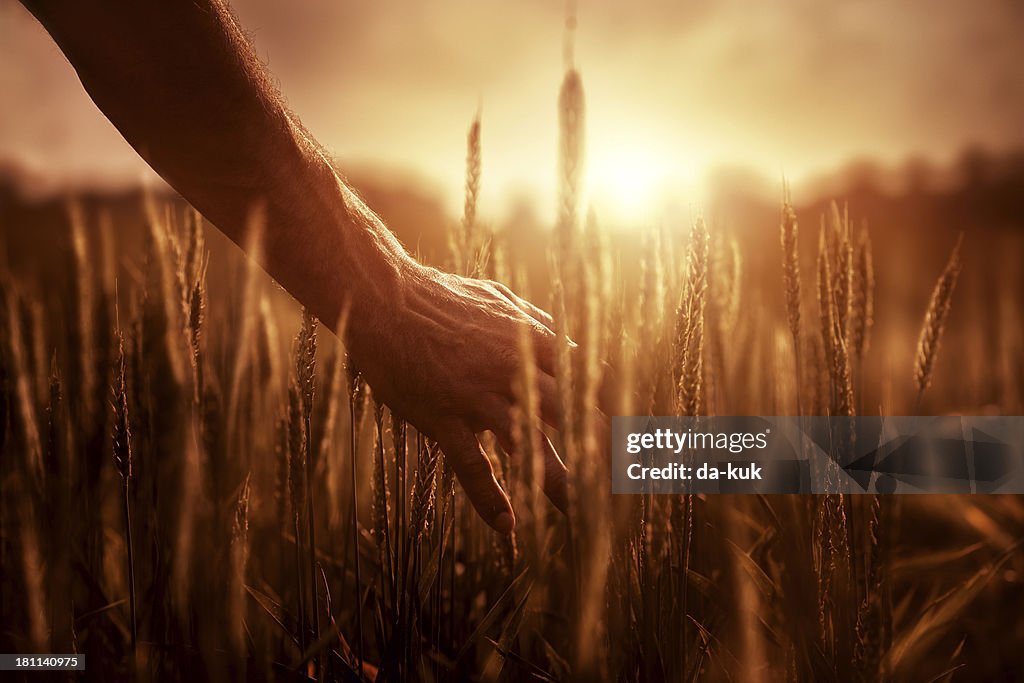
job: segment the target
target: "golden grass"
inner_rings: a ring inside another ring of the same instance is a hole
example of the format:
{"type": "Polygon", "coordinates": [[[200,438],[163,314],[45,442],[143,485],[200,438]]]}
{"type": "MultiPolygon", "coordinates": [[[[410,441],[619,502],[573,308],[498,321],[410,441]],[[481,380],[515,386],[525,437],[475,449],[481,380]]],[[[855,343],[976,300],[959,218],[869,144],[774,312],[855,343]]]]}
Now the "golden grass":
{"type": "MultiPolygon", "coordinates": [[[[885,384],[905,411],[949,367],[938,362],[939,341],[969,337],[949,316],[962,262],[959,242],[933,292],[919,340],[879,336],[888,295],[866,228],[854,238],[849,215],[835,205],[821,221],[814,287],[803,288],[797,212],[787,192],[783,202],[779,246],[763,272],[741,237],[696,220],[684,235],[672,226],[643,232],[642,247],[631,251],[590,216],[580,225],[584,95],[580,73],[570,68],[562,85],[558,220],[550,243],[550,283],[517,276],[525,292],[554,312],[563,431],[544,430],[537,422],[534,368],[526,364],[516,381],[515,459],[486,437],[482,441],[518,511],[514,535],[497,537],[472,513],[438,447],[375,400],[338,343],[226,249],[216,253],[197,216],[176,206],[146,205],[148,241],[139,277],[120,277],[116,296],[86,237],[93,220],[82,207],[71,210],[72,290],[63,297],[71,315],[42,311],[35,284],[4,275],[0,335],[3,480],[0,490],[0,614],[6,651],[86,652],[91,675],[108,680],[138,675],[151,678],[375,680],[941,680],[962,665],[969,676],[992,677],[1001,664],[1019,665],[1006,595],[1024,569],[1020,548],[1024,510],[1016,497],[941,498],[940,502],[858,497],[611,496],[604,423],[597,411],[615,368],[610,408],[623,414],[769,414],[792,405],[798,414],[877,414],[885,384]],[[555,511],[542,494],[542,439],[551,437],[569,468],[568,515],[555,511]],[[913,382],[887,370],[889,359],[913,356],[913,382]],[[817,299],[817,326],[803,318],[804,297],[817,299]]],[[[468,135],[466,204],[452,256],[455,267],[487,276],[521,270],[479,225],[480,119],[468,135]]],[[[938,405],[970,411],[946,383],[928,396],[938,405]]],[[[1000,336],[1000,364],[1021,354],[1020,335],[1000,336]]],[[[999,311],[1020,323],[1020,302],[1004,288],[999,311]]],[[[925,292],[929,281],[913,258],[897,255],[925,292]]],[[[1021,398],[998,382],[1005,412],[1021,398]]]]}

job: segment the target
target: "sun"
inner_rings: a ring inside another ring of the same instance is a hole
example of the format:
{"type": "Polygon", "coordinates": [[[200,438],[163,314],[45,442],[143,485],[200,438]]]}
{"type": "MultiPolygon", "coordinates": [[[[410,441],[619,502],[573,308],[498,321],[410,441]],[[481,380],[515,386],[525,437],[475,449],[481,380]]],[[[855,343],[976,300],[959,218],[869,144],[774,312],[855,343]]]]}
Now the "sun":
{"type": "Polygon", "coordinates": [[[624,146],[594,149],[588,165],[588,180],[590,203],[600,215],[605,216],[617,222],[644,222],[655,218],[669,193],[692,187],[698,175],[697,168],[681,165],[668,150],[658,151],[652,147],[624,146]]]}

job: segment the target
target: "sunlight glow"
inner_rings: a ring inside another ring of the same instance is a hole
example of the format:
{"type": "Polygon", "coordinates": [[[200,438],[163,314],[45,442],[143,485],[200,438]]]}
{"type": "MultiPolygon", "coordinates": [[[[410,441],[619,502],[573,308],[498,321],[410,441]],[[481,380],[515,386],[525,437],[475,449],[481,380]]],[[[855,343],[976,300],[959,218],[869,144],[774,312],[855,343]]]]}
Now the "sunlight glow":
{"type": "Polygon", "coordinates": [[[693,191],[703,170],[696,164],[684,164],[652,147],[622,146],[596,149],[588,164],[590,202],[600,215],[616,222],[643,223],[656,218],[669,196],[682,192],[689,193],[693,191]]]}

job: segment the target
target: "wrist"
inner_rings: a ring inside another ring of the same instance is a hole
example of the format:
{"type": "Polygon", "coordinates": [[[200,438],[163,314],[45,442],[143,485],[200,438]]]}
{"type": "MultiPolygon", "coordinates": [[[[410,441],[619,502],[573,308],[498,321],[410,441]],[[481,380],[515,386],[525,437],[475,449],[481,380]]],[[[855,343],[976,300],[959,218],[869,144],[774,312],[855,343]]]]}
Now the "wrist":
{"type": "Polygon", "coordinates": [[[341,294],[337,304],[338,333],[342,335],[357,364],[368,354],[377,354],[385,352],[386,341],[401,336],[402,321],[409,307],[410,294],[422,278],[425,268],[409,255],[378,220],[373,226],[358,228],[343,253],[344,264],[339,267],[334,291],[341,294]]]}

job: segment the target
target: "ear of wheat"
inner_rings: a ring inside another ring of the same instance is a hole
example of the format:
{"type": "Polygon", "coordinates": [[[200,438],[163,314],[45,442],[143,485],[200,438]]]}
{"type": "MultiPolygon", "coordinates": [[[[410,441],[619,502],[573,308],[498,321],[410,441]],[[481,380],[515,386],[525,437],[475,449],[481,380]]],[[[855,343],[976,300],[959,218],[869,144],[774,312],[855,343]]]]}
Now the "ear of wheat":
{"type": "Polygon", "coordinates": [[[678,374],[676,398],[677,408],[683,415],[700,415],[704,405],[703,397],[704,316],[706,303],[709,239],[707,229],[703,219],[699,218],[695,223],[691,232],[684,294],[678,312],[678,327],[676,359],[678,374]]]}
{"type": "Polygon", "coordinates": [[[559,95],[558,105],[559,121],[558,196],[556,233],[558,237],[557,264],[564,291],[566,309],[569,317],[566,321],[566,332],[571,336],[576,332],[577,316],[580,303],[579,281],[581,277],[580,231],[579,218],[581,186],[584,161],[584,126],[585,102],[582,80],[578,71],[570,68],[565,74],[559,95]]]}
{"type": "Polygon", "coordinates": [[[467,148],[464,211],[462,222],[463,234],[463,243],[462,256],[467,265],[472,258],[475,245],[475,234],[477,207],[479,195],[481,171],[481,123],[479,113],[474,120],[467,135],[467,148]]]}
{"type": "Polygon", "coordinates": [[[870,346],[870,338],[874,322],[874,293],[875,279],[870,234],[865,226],[859,235],[854,258],[850,337],[854,354],[859,361],[863,359],[870,346]]]}
{"type": "Polygon", "coordinates": [[[919,406],[924,393],[931,383],[934,368],[958,278],[962,265],[960,253],[963,237],[962,232],[956,243],[945,268],[934,287],[918,340],[913,371],[914,382],[917,389],[917,402],[919,406]]]}
{"type": "Polygon", "coordinates": [[[796,213],[787,198],[783,205],[780,229],[780,240],[783,256],[783,273],[784,291],[786,302],[787,320],[798,354],[801,328],[801,314],[800,305],[801,291],[798,240],[798,223],[796,213]]]}
{"type": "Polygon", "coordinates": [[[829,388],[829,407],[831,412],[835,412],[836,398],[836,383],[834,370],[836,366],[835,334],[836,318],[831,261],[829,252],[830,248],[824,223],[822,222],[819,237],[819,242],[817,272],[817,295],[819,312],[820,332],[824,354],[823,363],[828,379],[826,383],[829,388]]]}
{"type": "Polygon", "coordinates": [[[793,342],[796,382],[796,407],[798,415],[803,414],[802,397],[803,387],[802,376],[801,311],[801,288],[799,258],[798,223],[796,214],[790,202],[788,188],[784,195],[780,228],[780,242],[782,250],[783,283],[788,325],[793,342]]]}
{"type": "Polygon", "coordinates": [[[128,577],[131,643],[132,651],[136,651],[137,639],[137,625],[135,583],[130,506],[130,485],[132,477],[132,458],[131,433],[126,376],[126,359],[123,333],[118,329],[117,333],[118,349],[117,365],[113,388],[114,430],[112,439],[115,465],[122,479],[122,507],[126,548],[128,577]]]}

